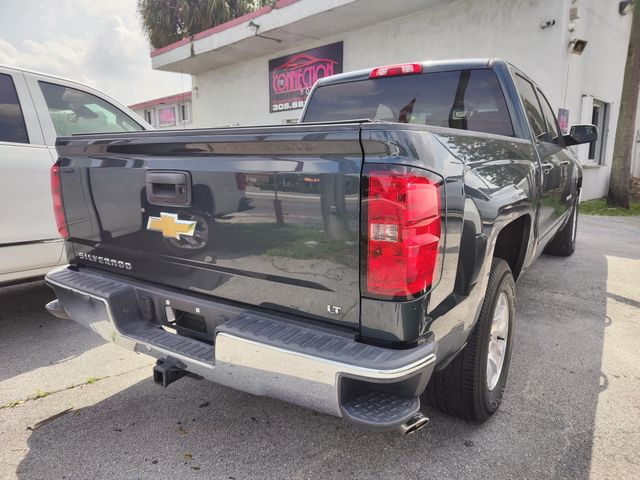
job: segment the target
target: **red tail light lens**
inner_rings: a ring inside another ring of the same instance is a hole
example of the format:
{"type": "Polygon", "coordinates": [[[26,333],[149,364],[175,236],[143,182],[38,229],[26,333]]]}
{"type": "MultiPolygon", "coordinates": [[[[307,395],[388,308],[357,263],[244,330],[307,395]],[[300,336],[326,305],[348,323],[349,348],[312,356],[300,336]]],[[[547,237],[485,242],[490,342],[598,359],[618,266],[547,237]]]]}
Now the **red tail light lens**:
{"type": "Polygon", "coordinates": [[[51,189],[53,201],[54,213],[58,231],[61,236],[66,239],[69,238],[69,232],[63,207],[60,174],[60,167],[58,162],[52,166],[50,173],[51,181],[51,189]]]}
{"type": "Polygon", "coordinates": [[[236,181],[237,189],[242,191],[246,190],[247,180],[247,175],[244,173],[236,173],[235,176],[236,177],[236,181]]]}
{"type": "Polygon", "coordinates": [[[366,294],[388,297],[411,297],[425,291],[432,284],[437,263],[439,243],[441,232],[440,193],[438,182],[422,174],[420,170],[404,167],[385,170],[371,170],[366,178],[367,186],[364,200],[364,207],[367,223],[366,294]]]}
{"type": "Polygon", "coordinates": [[[379,67],[373,69],[370,74],[369,78],[373,79],[376,78],[413,74],[422,73],[422,65],[418,63],[411,63],[409,64],[402,64],[379,67]]]}

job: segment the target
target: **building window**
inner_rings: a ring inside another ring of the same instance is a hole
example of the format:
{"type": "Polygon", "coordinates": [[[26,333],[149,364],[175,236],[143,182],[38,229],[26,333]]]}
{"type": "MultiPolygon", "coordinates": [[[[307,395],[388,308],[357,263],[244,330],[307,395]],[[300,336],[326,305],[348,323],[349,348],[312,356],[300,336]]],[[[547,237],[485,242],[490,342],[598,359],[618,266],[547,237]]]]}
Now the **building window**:
{"type": "Polygon", "coordinates": [[[144,112],[144,116],[145,120],[148,124],[153,125],[153,111],[151,110],[145,110],[144,112]]]}
{"type": "Polygon", "coordinates": [[[158,108],[158,121],[159,127],[167,127],[176,125],[176,109],[173,105],[169,107],[158,108]]]}
{"type": "Polygon", "coordinates": [[[588,159],[600,165],[604,165],[605,161],[606,145],[605,139],[608,126],[609,104],[599,100],[593,99],[591,123],[597,127],[598,131],[598,137],[597,141],[589,143],[588,159]]]}
{"type": "Polygon", "coordinates": [[[188,104],[180,104],[179,108],[180,112],[180,121],[181,123],[185,123],[190,121],[190,109],[188,104]]]}

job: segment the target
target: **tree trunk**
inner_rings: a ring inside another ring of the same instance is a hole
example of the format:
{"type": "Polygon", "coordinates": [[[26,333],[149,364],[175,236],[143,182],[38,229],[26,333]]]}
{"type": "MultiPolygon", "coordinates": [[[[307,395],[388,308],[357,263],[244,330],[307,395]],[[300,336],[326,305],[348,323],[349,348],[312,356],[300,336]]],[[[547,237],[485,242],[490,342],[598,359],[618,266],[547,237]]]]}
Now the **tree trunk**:
{"type": "Polygon", "coordinates": [[[634,9],[625,70],[622,94],[616,132],[615,142],[607,202],[609,206],[616,207],[629,208],[631,166],[633,142],[640,87],[640,5],[635,5],[634,9]]]}

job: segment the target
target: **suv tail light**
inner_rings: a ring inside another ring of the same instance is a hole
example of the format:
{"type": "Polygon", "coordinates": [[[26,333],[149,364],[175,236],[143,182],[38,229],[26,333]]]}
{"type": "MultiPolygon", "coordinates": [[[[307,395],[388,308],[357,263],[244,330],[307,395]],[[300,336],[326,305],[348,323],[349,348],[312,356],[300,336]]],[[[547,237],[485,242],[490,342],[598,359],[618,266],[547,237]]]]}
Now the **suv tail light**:
{"type": "Polygon", "coordinates": [[[60,164],[58,160],[51,168],[50,174],[51,182],[51,191],[53,200],[54,214],[59,234],[65,239],[69,238],[69,233],[63,206],[60,173],[60,164]]]}
{"type": "Polygon", "coordinates": [[[373,165],[365,175],[366,188],[363,198],[363,219],[366,219],[366,262],[364,288],[364,295],[411,298],[427,290],[434,282],[441,234],[440,189],[439,182],[431,179],[422,170],[406,167],[392,167],[387,169],[373,165]]]}
{"type": "Polygon", "coordinates": [[[242,191],[246,190],[247,182],[247,174],[245,173],[236,173],[235,175],[236,181],[236,185],[238,190],[242,190],[242,191]]]}

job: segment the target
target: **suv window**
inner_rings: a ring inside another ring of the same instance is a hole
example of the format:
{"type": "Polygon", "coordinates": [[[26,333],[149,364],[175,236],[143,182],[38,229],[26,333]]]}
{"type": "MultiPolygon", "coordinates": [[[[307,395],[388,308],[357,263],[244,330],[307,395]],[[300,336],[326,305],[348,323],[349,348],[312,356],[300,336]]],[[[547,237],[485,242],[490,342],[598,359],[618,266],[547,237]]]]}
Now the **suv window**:
{"type": "Polygon", "coordinates": [[[4,142],[23,143],[29,143],[28,136],[23,114],[13,80],[11,76],[7,74],[0,74],[0,141],[4,142]]]}
{"type": "Polygon", "coordinates": [[[64,136],[80,133],[98,133],[121,132],[143,130],[141,126],[120,110],[104,100],[96,96],[80,90],[60,85],[44,82],[39,82],[43,94],[57,135],[64,136]]]}
{"type": "Polygon", "coordinates": [[[553,143],[557,143],[561,136],[558,124],[556,118],[550,105],[543,93],[537,88],[538,99],[539,98],[545,120],[547,126],[546,130],[547,134],[544,140],[545,141],[553,143]]]}
{"type": "Polygon", "coordinates": [[[327,85],[317,88],[310,99],[304,118],[304,122],[319,122],[361,119],[365,118],[404,123],[411,123],[476,131],[509,136],[514,136],[513,129],[503,93],[495,73],[487,69],[463,70],[381,78],[327,85]]]}
{"type": "Polygon", "coordinates": [[[527,80],[516,74],[516,83],[528,117],[530,125],[535,136],[540,141],[544,141],[547,134],[545,123],[533,85],[527,80]]]}

